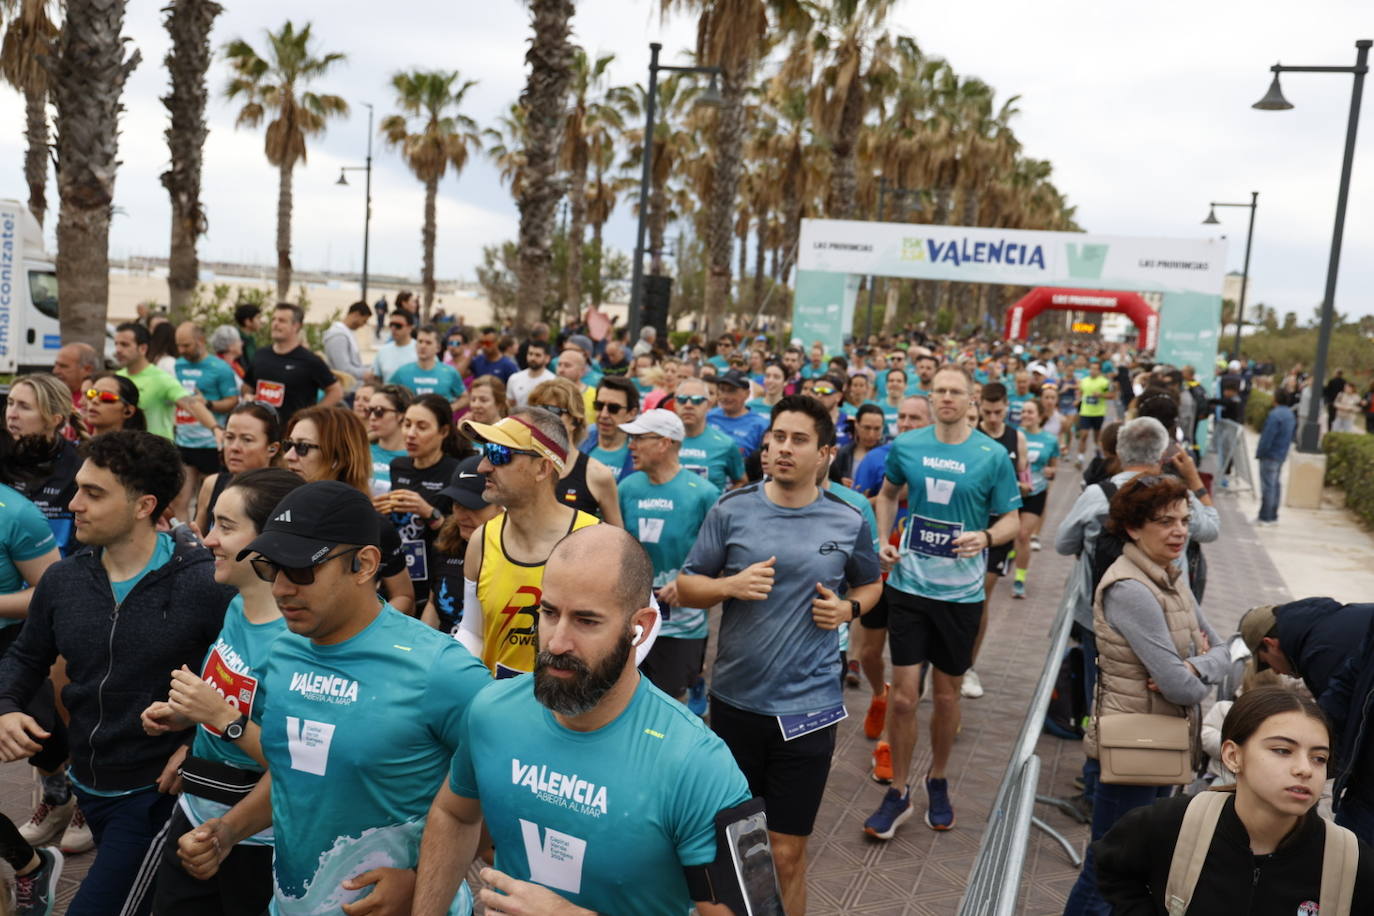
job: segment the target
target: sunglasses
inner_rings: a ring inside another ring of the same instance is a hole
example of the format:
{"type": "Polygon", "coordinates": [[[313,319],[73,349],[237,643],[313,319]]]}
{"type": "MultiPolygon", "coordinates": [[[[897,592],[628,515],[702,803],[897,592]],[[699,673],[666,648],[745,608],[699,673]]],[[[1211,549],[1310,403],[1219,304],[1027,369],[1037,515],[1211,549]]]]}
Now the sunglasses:
{"type": "Polygon", "coordinates": [[[560,406],[544,404],[542,405],[529,405],[532,406],[538,406],[560,417],[568,415],[572,412],[568,409],[560,406]]]}
{"type": "Polygon", "coordinates": [[[689,396],[683,395],[676,395],[674,399],[680,405],[686,405],[690,404],[695,406],[699,406],[705,403],[708,399],[706,395],[693,395],[689,396]]]}
{"type": "Polygon", "coordinates": [[[409,326],[403,322],[389,324],[389,328],[393,330],[402,329],[409,326]]]}
{"type": "Polygon", "coordinates": [[[515,455],[522,455],[534,457],[541,457],[538,452],[518,449],[496,443],[486,442],[479,445],[486,460],[495,467],[505,466],[510,463],[515,455]]]}
{"type": "Polygon", "coordinates": [[[285,454],[294,450],[302,458],[307,457],[312,450],[322,449],[321,445],[300,440],[284,439],[281,443],[282,454],[285,454]]]}
{"type": "Polygon", "coordinates": [[[88,400],[99,401],[105,403],[116,403],[122,400],[121,396],[117,393],[100,390],[92,388],[85,391],[85,398],[88,400]]]}
{"type": "Polygon", "coordinates": [[[369,407],[364,409],[364,414],[372,418],[381,419],[387,412],[393,412],[400,413],[400,411],[394,408],[384,407],[369,407]]]}
{"type": "Polygon", "coordinates": [[[592,407],[598,412],[604,411],[612,416],[618,415],[623,411],[627,409],[626,405],[608,403],[598,400],[594,400],[592,407]]]}
{"type": "Polygon", "coordinates": [[[830,385],[813,385],[812,390],[812,394],[820,396],[828,396],[836,393],[837,389],[830,385]]]}
{"type": "Polygon", "coordinates": [[[300,568],[284,567],[264,557],[259,556],[251,559],[250,563],[255,573],[263,582],[273,583],[279,573],[284,574],[291,583],[302,586],[313,584],[315,580],[315,569],[331,560],[357,552],[362,547],[353,547],[339,553],[328,555],[312,566],[300,568]]]}

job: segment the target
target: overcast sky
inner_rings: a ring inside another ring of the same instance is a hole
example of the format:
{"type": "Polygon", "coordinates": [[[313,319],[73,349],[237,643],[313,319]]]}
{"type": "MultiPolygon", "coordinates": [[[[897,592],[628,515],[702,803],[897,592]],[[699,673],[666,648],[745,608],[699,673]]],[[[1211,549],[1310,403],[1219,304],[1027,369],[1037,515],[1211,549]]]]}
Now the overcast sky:
{"type": "MultiPolygon", "coordinates": [[[[1057,185],[1078,208],[1078,221],[1087,231],[1123,235],[1202,237],[1216,229],[1229,236],[1231,268],[1241,269],[1247,210],[1218,210],[1222,227],[1200,226],[1211,200],[1242,202],[1260,191],[1248,299],[1307,317],[1322,296],[1352,81],[1348,75],[1290,74],[1283,81],[1292,112],[1259,112],[1248,107],[1267,89],[1270,64],[1351,65],[1356,38],[1374,37],[1374,6],[1367,0],[1311,0],[1298,6],[1273,0],[1163,0],[1143,6],[1063,0],[964,0],[958,3],[901,3],[892,20],[893,29],[915,36],[926,53],[946,57],[960,73],[981,76],[1004,96],[1021,95],[1016,131],[1029,155],[1053,161],[1057,185]]],[[[363,163],[369,101],[380,119],[394,109],[387,78],[399,68],[455,68],[478,84],[469,95],[469,114],[485,125],[508,106],[524,85],[524,54],[529,28],[525,4],[509,0],[336,2],[290,5],[296,11],[316,10],[315,30],[323,49],[345,51],[350,59],[318,86],[353,102],[353,114],[311,142],[309,161],[295,172],[294,260],[298,267],[355,270],[361,267],[362,174],[350,172],[351,188],[336,187],[339,166],[363,163]]],[[[144,57],[126,86],[111,254],[116,257],[166,254],[169,207],[158,177],[166,164],[163,58],[169,45],[156,3],[130,3],[126,33],[144,57]]],[[[262,155],[262,132],[234,129],[235,108],[220,97],[228,70],[219,58],[213,69],[203,194],[211,228],[200,247],[202,258],[273,263],[277,177],[262,155]]],[[[471,278],[483,245],[516,236],[517,210],[493,168],[481,158],[440,187],[437,265],[439,276],[471,278]]],[[[660,22],[655,1],[583,0],[574,19],[575,40],[594,51],[615,52],[614,80],[644,82],[650,40],[663,41],[668,59],[694,41],[694,22],[683,18],[660,22]]],[[[391,150],[375,146],[372,271],[419,275],[422,189],[391,150]]],[[[1374,90],[1370,86],[1356,155],[1337,308],[1352,314],[1374,313],[1374,90]]],[[[23,102],[8,87],[0,91],[0,122],[12,125],[0,138],[0,197],[26,199],[22,176],[23,102]]],[[[234,0],[216,23],[215,45],[240,35],[261,48],[263,28],[281,25],[281,2],[234,0]]],[[[635,223],[624,201],[606,232],[611,246],[631,250],[635,223]]]]}

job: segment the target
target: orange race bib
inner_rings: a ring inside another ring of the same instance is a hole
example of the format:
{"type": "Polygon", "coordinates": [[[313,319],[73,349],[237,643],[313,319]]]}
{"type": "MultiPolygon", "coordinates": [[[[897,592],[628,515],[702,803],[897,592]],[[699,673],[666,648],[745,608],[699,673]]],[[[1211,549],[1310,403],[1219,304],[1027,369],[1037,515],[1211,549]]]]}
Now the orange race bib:
{"type": "MultiPolygon", "coordinates": [[[[212,649],[206,660],[202,678],[220,694],[230,706],[242,714],[250,715],[258,683],[258,679],[250,675],[237,673],[228,667],[217,648],[212,649]]],[[[220,730],[207,725],[201,725],[210,733],[217,736],[223,734],[220,730]]]]}
{"type": "Polygon", "coordinates": [[[256,383],[255,394],[255,400],[268,404],[279,409],[284,403],[285,393],[285,387],[283,383],[264,380],[260,380],[256,383]]]}

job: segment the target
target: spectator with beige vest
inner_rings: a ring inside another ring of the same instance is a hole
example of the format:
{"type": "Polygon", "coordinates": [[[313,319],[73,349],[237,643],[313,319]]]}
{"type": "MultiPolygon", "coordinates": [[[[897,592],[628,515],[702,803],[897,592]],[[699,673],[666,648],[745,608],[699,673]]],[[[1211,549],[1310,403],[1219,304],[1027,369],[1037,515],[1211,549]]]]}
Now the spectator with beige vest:
{"type": "MultiPolygon", "coordinates": [[[[1085,752],[1103,761],[1103,772],[1093,797],[1092,840],[1098,841],[1129,810],[1153,803],[1168,785],[1186,783],[1192,779],[1191,759],[1197,748],[1198,704],[1230,664],[1227,648],[1196,605],[1185,576],[1174,562],[1182,554],[1188,537],[1190,512],[1187,486],[1176,477],[1143,474],[1123,484],[1111,500],[1107,529],[1126,541],[1122,554],[1107,571],[1095,591],[1093,606],[1094,631],[1098,652],[1098,675],[1093,718],[1085,743],[1085,752]],[[1100,747],[1108,726],[1128,722],[1146,723],[1146,719],[1103,721],[1126,715],[1149,716],[1151,725],[1168,727],[1168,718],[1187,721],[1177,732],[1187,736],[1188,752],[1178,754],[1182,759],[1177,778],[1124,780],[1112,772],[1100,747]]],[[[1067,916],[1112,912],[1098,893],[1094,859],[1091,849],[1064,911],[1067,916]]]]}

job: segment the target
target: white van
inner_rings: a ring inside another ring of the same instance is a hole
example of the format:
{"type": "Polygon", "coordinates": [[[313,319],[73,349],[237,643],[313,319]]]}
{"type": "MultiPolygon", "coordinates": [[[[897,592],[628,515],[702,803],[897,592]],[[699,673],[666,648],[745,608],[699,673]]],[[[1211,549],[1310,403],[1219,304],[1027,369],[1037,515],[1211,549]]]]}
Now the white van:
{"type": "Polygon", "coordinates": [[[0,374],[20,374],[32,371],[50,371],[61,342],[58,317],[58,296],[54,257],[44,250],[41,229],[24,203],[12,200],[0,200],[0,374]]]}

